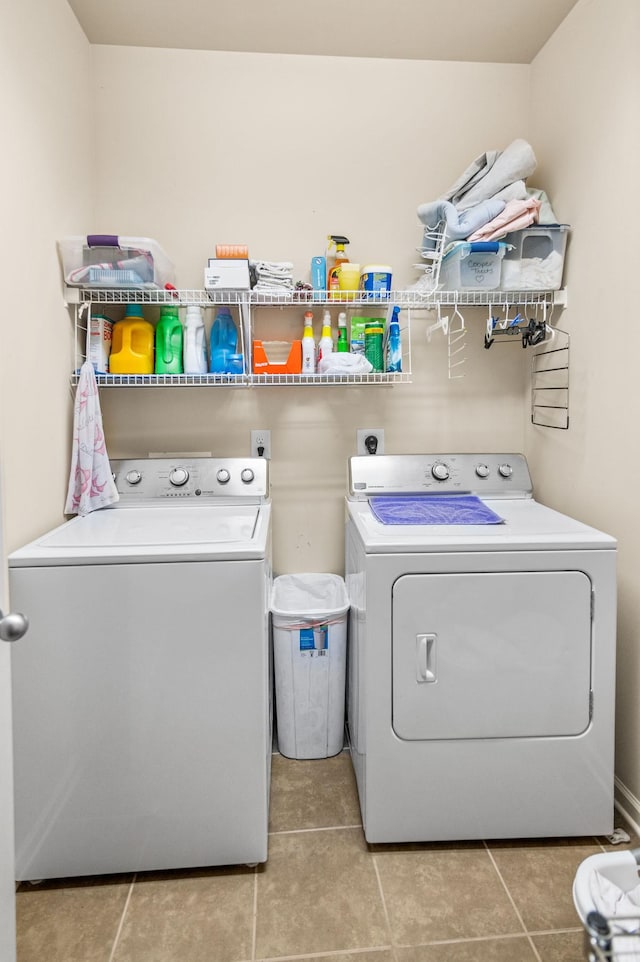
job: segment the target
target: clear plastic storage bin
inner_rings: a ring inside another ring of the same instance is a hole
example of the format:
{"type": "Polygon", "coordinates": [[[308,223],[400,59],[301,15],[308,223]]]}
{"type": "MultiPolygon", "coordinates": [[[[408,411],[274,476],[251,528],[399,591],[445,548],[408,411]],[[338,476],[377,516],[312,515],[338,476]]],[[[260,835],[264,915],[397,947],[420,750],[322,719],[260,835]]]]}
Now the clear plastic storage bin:
{"type": "Polygon", "coordinates": [[[568,225],[535,225],[506,235],[504,241],[508,245],[502,264],[501,289],[506,290],[560,290],[562,282],[565,253],[569,229],[568,225]]]}
{"type": "Polygon", "coordinates": [[[501,269],[507,246],[503,241],[477,242],[460,241],[453,244],[445,253],[442,259],[439,280],[439,286],[445,290],[457,291],[476,290],[490,290],[499,288],[501,283],[501,269]]]}
{"type": "Polygon", "coordinates": [[[75,287],[102,288],[142,288],[161,289],[175,282],[174,266],[158,243],[150,238],[98,234],[94,235],[66,237],[58,242],[62,260],[64,280],[67,285],[75,287]]]}
{"type": "Polygon", "coordinates": [[[287,757],[297,759],[326,758],[341,752],[344,741],[347,621],[349,602],[344,580],[336,574],[284,574],[274,580],[271,605],[274,651],[275,691],[278,745],[280,752],[287,757]]]}

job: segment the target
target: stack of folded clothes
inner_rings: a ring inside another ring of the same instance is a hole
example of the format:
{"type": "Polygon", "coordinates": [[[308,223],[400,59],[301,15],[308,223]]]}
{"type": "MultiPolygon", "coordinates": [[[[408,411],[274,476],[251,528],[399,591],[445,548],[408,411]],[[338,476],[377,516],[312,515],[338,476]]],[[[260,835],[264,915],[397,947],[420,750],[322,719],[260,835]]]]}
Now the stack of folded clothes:
{"type": "Polygon", "coordinates": [[[536,223],[557,224],[556,218],[544,191],[526,187],[525,181],[536,169],[536,160],[532,147],[524,139],[516,139],[503,151],[488,151],[477,158],[439,199],[420,205],[417,210],[418,217],[424,226],[422,253],[427,256],[440,242],[443,250],[452,242],[464,240],[473,241],[491,241],[536,223]],[[438,234],[438,229],[444,230],[444,240],[438,234]]]}

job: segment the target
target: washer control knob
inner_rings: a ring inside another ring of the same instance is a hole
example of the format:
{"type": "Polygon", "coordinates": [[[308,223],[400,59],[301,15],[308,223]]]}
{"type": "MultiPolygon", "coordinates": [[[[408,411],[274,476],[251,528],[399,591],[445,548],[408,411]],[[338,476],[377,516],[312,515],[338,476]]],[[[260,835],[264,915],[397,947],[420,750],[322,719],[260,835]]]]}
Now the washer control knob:
{"type": "Polygon", "coordinates": [[[431,472],[433,477],[437,480],[444,481],[448,479],[450,475],[449,468],[445,463],[441,462],[436,462],[432,467],[431,472]]]}
{"type": "Polygon", "coordinates": [[[187,469],[182,467],[177,467],[170,472],[169,479],[170,482],[173,486],[178,487],[183,486],[189,479],[189,473],[187,469]]]}
{"type": "Polygon", "coordinates": [[[253,470],[249,468],[246,468],[241,471],[241,480],[245,483],[249,483],[254,480],[254,474],[253,470]]]}
{"type": "Polygon", "coordinates": [[[216,476],[219,483],[222,484],[227,484],[230,479],[230,473],[227,469],[221,468],[223,469],[219,469],[216,476]]]}
{"type": "Polygon", "coordinates": [[[142,475],[141,472],[135,469],[131,469],[126,475],[126,480],[129,484],[134,485],[139,484],[142,479],[142,475]]]}
{"type": "Polygon", "coordinates": [[[500,475],[504,478],[510,478],[513,473],[513,469],[511,465],[505,463],[500,465],[498,469],[500,475]]]}
{"type": "Polygon", "coordinates": [[[481,478],[487,478],[490,472],[489,468],[486,464],[483,463],[476,465],[475,470],[476,475],[481,478]]]}

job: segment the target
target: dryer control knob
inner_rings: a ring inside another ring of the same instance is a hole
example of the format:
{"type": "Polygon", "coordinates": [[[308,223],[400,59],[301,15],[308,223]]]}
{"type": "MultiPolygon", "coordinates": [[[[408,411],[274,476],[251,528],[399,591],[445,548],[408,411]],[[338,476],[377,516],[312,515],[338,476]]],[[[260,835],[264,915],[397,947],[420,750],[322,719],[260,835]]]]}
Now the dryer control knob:
{"type": "Polygon", "coordinates": [[[224,484],[228,483],[230,479],[230,474],[228,470],[223,468],[218,471],[216,476],[219,483],[224,484]]]}
{"type": "Polygon", "coordinates": [[[448,479],[450,475],[449,469],[447,465],[441,462],[438,462],[432,466],[431,472],[434,479],[443,481],[448,479]]]}
{"type": "Polygon", "coordinates": [[[513,469],[511,465],[505,463],[500,465],[498,469],[500,475],[504,478],[510,478],[513,473],[513,469]]]}
{"type": "Polygon", "coordinates": [[[241,480],[245,483],[249,483],[254,480],[254,474],[253,470],[249,468],[246,468],[241,471],[241,480]]]}
{"type": "Polygon", "coordinates": [[[478,477],[483,478],[487,478],[490,473],[489,467],[485,464],[478,464],[475,468],[475,472],[478,477]]]}
{"type": "Polygon", "coordinates": [[[186,468],[178,467],[170,471],[169,480],[173,486],[179,487],[185,484],[189,478],[189,473],[186,468]]]}
{"type": "Polygon", "coordinates": [[[140,471],[134,469],[129,471],[126,475],[126,480],[129,484],[134,485],[138,484],[142,479],[142,475],[140,471]]]}

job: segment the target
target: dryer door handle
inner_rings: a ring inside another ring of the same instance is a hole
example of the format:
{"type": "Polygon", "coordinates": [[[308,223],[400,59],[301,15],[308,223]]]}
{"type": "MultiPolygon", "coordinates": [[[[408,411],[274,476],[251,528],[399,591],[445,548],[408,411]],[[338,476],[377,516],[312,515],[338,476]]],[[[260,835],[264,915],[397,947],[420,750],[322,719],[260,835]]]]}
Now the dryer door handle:
{"type": "Polygon", "coordinates": [[[437,681],[436,670],[436,652],[437,634],[433,633],[421,634],[416,636],[416,679],[418,683],[434,683],[437,681]]]}

